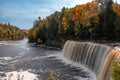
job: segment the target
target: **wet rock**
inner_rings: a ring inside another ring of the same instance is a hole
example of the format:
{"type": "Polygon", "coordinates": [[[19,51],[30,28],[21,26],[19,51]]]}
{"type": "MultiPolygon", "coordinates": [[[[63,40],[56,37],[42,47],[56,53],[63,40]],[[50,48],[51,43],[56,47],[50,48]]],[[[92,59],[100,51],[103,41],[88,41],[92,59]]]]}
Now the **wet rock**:
{"type": "Polygon", "coordinates": [[[6,74],[4,73],[0,73],[0,77],[6,77],[6,74]]]}

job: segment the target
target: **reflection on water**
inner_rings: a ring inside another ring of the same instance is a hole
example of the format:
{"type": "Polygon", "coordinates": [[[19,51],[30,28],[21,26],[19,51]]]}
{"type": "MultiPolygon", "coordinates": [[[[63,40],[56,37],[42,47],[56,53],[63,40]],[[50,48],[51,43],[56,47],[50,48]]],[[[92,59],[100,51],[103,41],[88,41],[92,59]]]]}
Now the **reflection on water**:
{"type": "Polygon", "coordinates": [[[9,80],[18,80],[18,79],[15,78],[20,78],[19,80],[37,80],[38,77],[38,80],[47,80],[49,75],[51,72],[52,69],[56,74],[57,80],[94,80],[94,78],[92,74],[88,71],[82,67],[79,67],[81,66],[75,64],[73,65],[70,64],[74,64],[69,62],[62,58],[61,50],[56,50],[52,48],[37,47],[29,46],[31,45],[27,43],[27,39],[19,41],[4,41],[0,42],[0,76],[0,80],[2,79],[4,80],[5,78],[9,80]]]}

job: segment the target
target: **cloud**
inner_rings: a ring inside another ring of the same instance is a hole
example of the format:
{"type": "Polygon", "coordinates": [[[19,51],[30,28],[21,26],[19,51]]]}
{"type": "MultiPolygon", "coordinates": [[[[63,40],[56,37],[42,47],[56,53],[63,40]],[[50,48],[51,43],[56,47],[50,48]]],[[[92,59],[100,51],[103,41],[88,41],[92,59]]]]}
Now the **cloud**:
{"type": "Polygon", "coordinates": [[[65,7],[69,7],[67,8],[73,7],[77,5],[84,4],[88,2],[91,2],[93,0],[62,0],[63,3],[65,7]]]}
{"type": "Polygon", "coordinates": [[[32,28],[33,21],[39,16],[43,17],[44,18],[48,15],[50,15],[53,11],[51,9],[47,8],[49,6],[34,5],[36,4],[28,3],[27,4],[25,3],[22,5],[26,7],[24,8],[22,8],[22,7],[12,3],[7,3],[5,4],[3,5],[5,6],[1,6],[0,9],[0,22],[2,22],[6,23],[4,22],[8,23],[8,22],[14,25],[17,25],[19,27],[29,29],[31,26],[32,28]]]}
{"type": "MultiPolygon", "coordinates": [[[[47,16],[48,16],[56,11],[60,11],[63,7],[67,7],[70,8],[80,4],[84,4],[88,2],[90,2],[93,0],[12,0],[14,1],[6,0],[0,0],[0,3],[2,3],[0,6],[0,22],[8,22],[19,27],[26,29],[28,29],[32,27],[33,23],[34,20],[38,18],[36,17],[42,16],[40,17],[45,18],[47,16]]],[[[120,1],[118,1],[119,2],[120,4],[120,1]]]]}

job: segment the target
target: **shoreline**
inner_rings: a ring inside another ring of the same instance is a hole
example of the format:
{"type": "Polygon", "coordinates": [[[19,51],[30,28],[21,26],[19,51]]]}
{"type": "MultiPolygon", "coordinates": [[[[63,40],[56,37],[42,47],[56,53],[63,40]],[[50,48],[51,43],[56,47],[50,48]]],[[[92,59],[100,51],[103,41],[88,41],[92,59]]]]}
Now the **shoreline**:
{"type": "Polygon", "coordinates": [[[18,41],[23,40],[28,38],[24,38],[22,39],[6,39],[0,40],[0,42],[5,41],[18,41]]]}
{"type": "MultiPolygon", "coordinates": [[[[93,43],[105,45],[113,48],[116,47],[120,47],[120,41],[115,41],[101,40],[70,40],[70,41],[83,42],[92,42],[93,43]]],[[[66,41],[64,42],[60,42],[54,41],[56,42],[52,41],[48,41],[50,42],[46,42],[41,44],[34,43],[33,42],[34,46],[39,47],[40,46],[44,46],[42,45],[49,47],[53,47],[62,49],[66,41]]],[[[68,41],[68,40],[67,39],[67,41],[68,41]]],[[[29,41],[29,43],[30,43],[30,42],[29,41]]]]}

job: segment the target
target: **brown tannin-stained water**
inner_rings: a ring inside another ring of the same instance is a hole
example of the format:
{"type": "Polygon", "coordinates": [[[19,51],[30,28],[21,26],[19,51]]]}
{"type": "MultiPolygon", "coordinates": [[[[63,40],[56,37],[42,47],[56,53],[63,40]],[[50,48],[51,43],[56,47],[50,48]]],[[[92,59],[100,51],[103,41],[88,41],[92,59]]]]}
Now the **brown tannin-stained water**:
{"type": "Polygon", "coordinates": [[[97,44],[89,42],[79,42],[71,41],[67,41],[64,46],[63,50],[62,54],[63,52],[64,57],[68,59],[69,60],[73,61],[75,64],[75,62],[79,64],[83,65],[91,70],[92,70],[92,71],[96,76],[97,80],[109,80],[110,76],[110,69],[112,61],[120,55],[120,51],[114,49],[110,47],[105,45],[97,44]]]}

